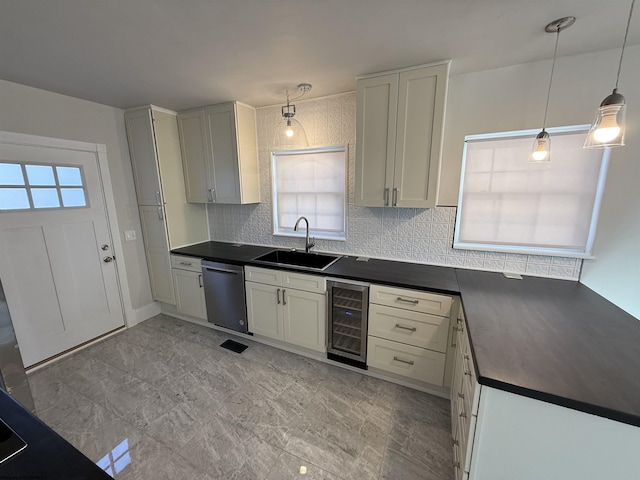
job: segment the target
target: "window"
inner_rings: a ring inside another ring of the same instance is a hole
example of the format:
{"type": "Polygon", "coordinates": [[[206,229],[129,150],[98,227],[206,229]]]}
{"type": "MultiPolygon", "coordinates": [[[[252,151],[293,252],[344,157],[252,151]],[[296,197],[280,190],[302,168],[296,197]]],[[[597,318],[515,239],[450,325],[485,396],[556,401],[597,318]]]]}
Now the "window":
{"type": "Polygon", "coordinates": [[[454,242],[454,248],[520,253],[531,253],[590,258],[602,192],[605,181],[609,154],[608,150],[582,149],[588,126],[548,128],[551,138],[551,153],[550,162],[530,163],[528,159],[537,130],[466,136],[454,242]]]}
{"type": "Polygon", "coordinates": [[[294,224],[301,215],[308,219],[310,232],[318,238],[341,240],[345,240],[346,178],[346,147],[328,147],[274,152],[272,157],[273,187],[273,219],[275,235],[304,236],[304,231],[293,232],[294,224]]]}
{"type": "Polygon", "coordinates": [[[86,193],[83,180],[83,173],[80,167],[72,166],[60,166],[37,164],[9,163],[0,163],[0,211],[81,207],[87,206],[86,193]]]}

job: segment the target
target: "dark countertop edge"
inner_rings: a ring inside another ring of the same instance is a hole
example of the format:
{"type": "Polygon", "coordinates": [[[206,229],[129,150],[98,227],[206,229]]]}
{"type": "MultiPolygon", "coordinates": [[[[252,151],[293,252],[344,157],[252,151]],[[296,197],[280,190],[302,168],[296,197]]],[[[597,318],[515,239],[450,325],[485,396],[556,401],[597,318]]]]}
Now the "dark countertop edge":
{"type": "Polygon", "coordinates": [[[326,272],[317,272],[331,279],[333,278],[338,279],[343,279],[357,281],[396,287],[401,288],[406,288],[419,291],[424,291],[449,295],[459,296],[461,291],[455,291],[434,287],[429,287],[417,286],[413,284],[389,281],[372,280],[364,279],[360,277],[340,274],[326,274],[326,272]]]}
{"type": "MultiPolygon", "coordinates": [[[[205,255],[178,251],[190,247],[188,246],[171,250],[170,254],[199,258],[205,260],[221,262],[235,265],[248,266],[306,274],[324,276],[328,278],[332,278],[350,280],[390,286],[457,296],[461,295],[459,289],[455,290],[429,286],[416,286],[415,284],[399,282],[364,279],[355,275],[332,273],[328,271],[331,267],[338,263],[344,258],[352,256],[347,254],[341,254],[329,252],[316,252],[343,257],[333,264],[326,270],[317,270],[302,268],[290,267],[280,264],[267,264],[254,260],[254,258],[248,259],[231,258],[219,255],[205,255]]],[[[275,250],[290,250],[282,247],[247,244],[249,246],[266,249],[265,253],[275,250]]],[[[432,267],[435,265],[421,264],[417,264],[410,262],[403,262],[392,260],[372,258],[372,259],[403,263],[410,263],[414,265],[423,265],[426,267],[432,267]]],[[[450,268],[455,271],[455,267],[450,267],[436,266],[440,268],[450,268]]],[[[233,245],[232,243],[220,242],[229,245],[233,245]]]]}
{"type": "Polygon", "coordinates": [[[623,412],[576,400],[522,387],[490,378],[478,376],[478,383],[482,385],[526,397],[589,414],[635,426],[640,428],[640,417],[623,412]]]}
{"type": "Polygon", "coordinates": [[[64,478],[69,480],[112,479],[109,475],[70,443],[28,410],[8,393],[0,389],[0,413],[5,424],[27,443],[27,447],[19,453],[0,464],[0,479],[57,479],[64,478]]]}

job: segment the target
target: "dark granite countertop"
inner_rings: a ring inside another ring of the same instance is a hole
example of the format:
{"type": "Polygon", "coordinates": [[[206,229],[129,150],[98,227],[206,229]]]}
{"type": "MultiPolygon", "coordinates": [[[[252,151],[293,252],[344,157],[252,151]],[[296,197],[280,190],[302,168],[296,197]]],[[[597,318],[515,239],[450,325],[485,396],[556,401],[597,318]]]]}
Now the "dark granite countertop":
{"type": "Polygon", "coordinates": [[[249,263],[253,258],[269,252],[278,247],[270,247],[209,241],[172,250],[172,254],[182,255],[201,258],[213,261],[217,261],[239,265],[244,265],[249,263]]]}
{"type": "MultiPolygon", "coordinates": [[[[322,272],[308,272],[327,276],[460,295],[465,310],[479,382],[485,385],[633,425],[640,425],[640,322],[579,282],[531,277],[515,280],[507,279],[503,274],[375,259],[364,262],[356,261],[356,257],[344,257],[322,272]]],[[[239,264],[253,264],[252,259],[277,247],[244,246],[237,247],[221,242],[207,242],[175,250],[174,253],[239,264]]]]}
{"type": "Polygon", "coordinates": [[[459,288],[455,272],[453,268],[378,259],[370,259],[366,262],[357,260],[358,257],[344,257],[321,273],[326,276],[377,283],[455,295],[459,295],[459,288]]]}
{"type": "Polygon", "coordinates": [[[108,480],[112,478],[85,456],[23,407],[5,392],[0,389],[0,417],[11,428],[27,443],[27,448],[0,464],[0,479],[20,479],[57,480],[61,479],[70,480],[108,480]]]}
{"type": "Polygon", "coordinates": [[[506,279],[503,274],[459,269],[457,275],[472,345],[479,383],[503,390],[634,425],[640,426],[640,322],[584,285],[573,281],[526,277],[521,280],[506,279]]]}
{"type": "MultiPolygon", "coordinates": [[[[355,257],[345,256],[323,271],[305,271],[305,273],[317,274],[329,277],[335,277],[360,281],[377,283],[457,295],[459,291],[455,272],[452,268],[402,262],[372,259],[365,262],[357,261],[355,257]]],[[[211,241],[172,250],[172,254],[184,255],[239,265],[254,265],[262,268],[289,269],[285,266],[267,264],[251,261],[256,257],[278,248],[252,245],[243,245],[211,241]]],[[[301,272],[300,269],[293,267],[288,270],[301,272]]]]}

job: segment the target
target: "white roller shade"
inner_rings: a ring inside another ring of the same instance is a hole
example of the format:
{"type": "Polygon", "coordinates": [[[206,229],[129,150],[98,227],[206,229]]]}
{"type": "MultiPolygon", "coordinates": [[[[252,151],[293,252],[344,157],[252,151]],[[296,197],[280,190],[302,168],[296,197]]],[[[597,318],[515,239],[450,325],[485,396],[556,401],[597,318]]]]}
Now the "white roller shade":
{"type": "Polygon", "coordinates": [[[334,238],[345,238],[346,151],[344,147],[331,147],[333,148],[275,152],[273,156],[273,171],[274,234],[293,234],[293,228],[297,219],[302,215],[308,219],[311,231],[319,237],[334,238]]]}
{"type": "Polygon", "coordinates": [[[568,127],[548,130],[551,137],[551,162],[532,163],[528,161],[536,131],[470,136],[466,138],[454,248],[586,257],[590,256],[599,207],[601,192],[604,186],[607,162],[603,157],[603,150],[582,149],[586,132],[585,127],[568,127]]]}

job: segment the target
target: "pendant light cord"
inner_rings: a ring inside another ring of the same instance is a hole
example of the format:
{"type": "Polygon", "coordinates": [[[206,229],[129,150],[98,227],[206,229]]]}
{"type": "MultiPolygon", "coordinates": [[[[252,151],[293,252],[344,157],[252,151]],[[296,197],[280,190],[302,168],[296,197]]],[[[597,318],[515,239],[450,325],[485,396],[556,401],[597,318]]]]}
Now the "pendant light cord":
{"type": "Polygon", "coordinates": [[[560,32],[561,28],[558,28],[557,33],[554,51],[552,66],[548,91],[543,122],[543,131],[544,131],[546,124],[547,115],[549,103],[553,77],[554,73],[557,50],[560,32]]]}
{"type": "Polygon", "coordinates": [[[615,90],[617,90],[620,76],[623,58],[625,48],[627,40],[631,20],[635,2],[635,0],[632,0],[630,11],[627,24],[623,43],[620,57],[617,75],[615,87],[615,90]]]}

